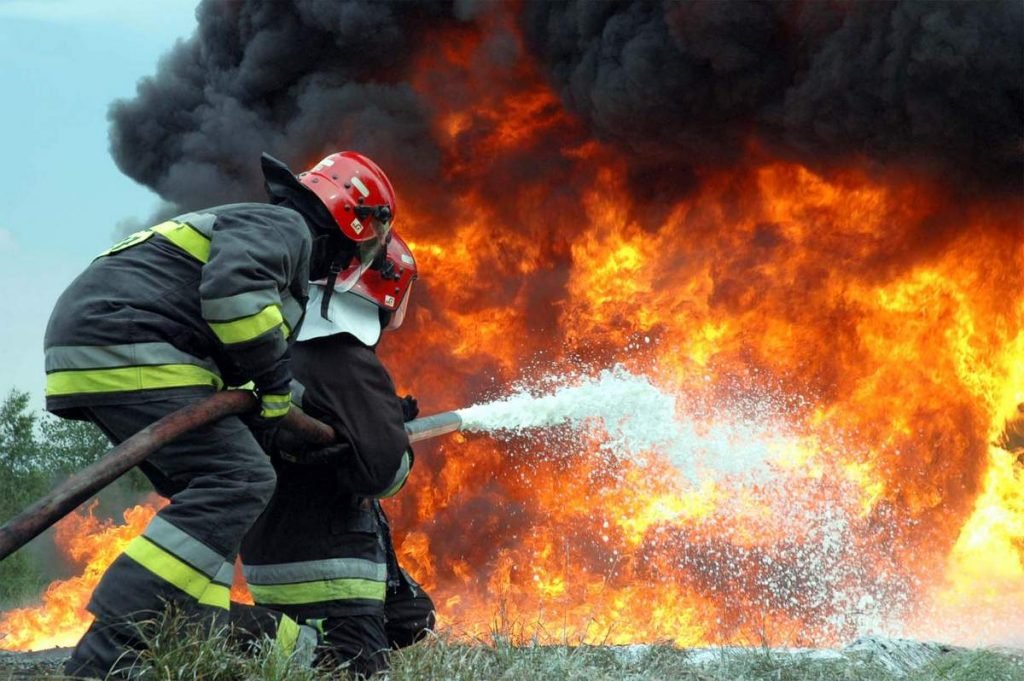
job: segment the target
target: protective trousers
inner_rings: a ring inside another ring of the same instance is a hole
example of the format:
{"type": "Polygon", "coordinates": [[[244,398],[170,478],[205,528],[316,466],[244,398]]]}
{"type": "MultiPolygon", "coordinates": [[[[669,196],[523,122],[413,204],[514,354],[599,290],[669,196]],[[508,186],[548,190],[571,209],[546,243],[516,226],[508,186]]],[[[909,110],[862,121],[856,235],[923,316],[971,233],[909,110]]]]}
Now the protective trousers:
{"type": "Polygon", "coordinates": [[[394,581],[390,579],[383,612],[327,618],[322,622],[324,641],[316,658],[320,664],[346,669],[357,678],[369,677],[388,668],[390,651],[412,645],[435,627],[435,610],[433,602],[422,588],[401,568],[394,581]]]}
{"type": "Polygon", "coordinates": [[[387,669],[389,651],[412,645],[435,626],[435,611],[433,602],[423,590],[404,570],[400,570],[394,583],[389,583],[383,612],[343,616],[331,616],[298,622],[281,611],[232,602],[230,619],[235,636],[244,649],[251,650],[265,639],[273,640],[281,653],[301,657],[300,663],[313,662],[333,669],[346,669],[359,679],[387,669]],[[305,657],[310,643],[304,639],[314,630],[320,632],[315,656],[305,657]]]}
{"type": "MultiPolygon", "coordinates": [[[[141,536],[134,539],[109,567],[94,592],[87,608],[96,618],[65,666],[65,673],[74,676],[103,678],[111,671],[122,671],[131,667],[144,644],[139,635],[139,622],[156,617],[170,605],[194,621],[219,625],[228,623],[229,595],[234,563],[242,538],[272,496],[276,478],[273,467],[245,424],[236,417],[230,417],[190,432],[153,454],[140,467],[159,493],[171,501],[154,517],[141,536]]],[[[86,415],[116,444],[169,413],[193,403],[194,399],[177,397],[139,404],[86,407],[86,415]]]]}
{"type": "Polygon", "coordinates": [[[298,665],[307,667],[312,665],[321,633],[319,626],[302,624],[283,613],[258,606],[232,602],[230,609],[231,632],[234,639],[244,652],[250,653],[258,651],[266,640],[274,641],[274,651],[283,657],[293,657],[298,665]]]}

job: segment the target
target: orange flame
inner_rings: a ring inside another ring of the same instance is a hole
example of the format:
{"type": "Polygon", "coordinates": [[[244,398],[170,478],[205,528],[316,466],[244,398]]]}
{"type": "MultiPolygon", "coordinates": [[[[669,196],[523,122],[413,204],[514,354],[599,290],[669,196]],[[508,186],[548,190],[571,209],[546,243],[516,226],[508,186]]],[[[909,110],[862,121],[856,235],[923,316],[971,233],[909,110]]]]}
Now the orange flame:
{"type": "MultiPolygon", "coordinates": [[[[0,614],[0,650],[26,651],[73,646],[93,621],[86,608],[90,595],[107,568],[131,540],[140,534],[159,510],[167,504],[167,500],[152,494],[147,501],[123,511],[124,525],[94,516],[95,501],[67,516],[55,525],[55,542],[62,556],[81,571],[77,576],[52,582],[41,596],[42,605],[17,609],[0,614]]],[[[233,601],[245,603],[253,602],[236,564],[236,579],[230,594],[233,601]]]]}
{"type": "Polygon", "coordinates": [[[146,504],[130,508],[123,513],[124,524],[116,524],[112,521],[97,519],[93,513],[96,502],[67,516],[56,524],[55,541],[63,557],[81,570],[80,575],[50,583],[42,597],[42,605],[9,611],[0,616],[0,648],[11,650],[40,650],[54,647],[73,646],[91,623],[92,617],[85,609],[90,595],[103,573],[129,542],[142,531],[160,507],[167,502],[155,496],[146,504]]]}
{"type": "MultiPolygon", "coordinates": [[[[872,628],[966,642],[999,640],[1024,629],[1024,512],[1019,495],[1022,464],[1018,454],[991,445],[1024,400],[1024,301],[1021,297],[1024,225],[1019,196],[965,202],[915,174],[871,175],[855,167],[822,173],[773,158],[753,146],[746,168],[701,171],[689,192],[649,207],[638,200],[622,150],[589,140],[523,55],[509,67],[488,62],[488,38],[463,27],[444,36],[419,61],[412,81],[434,107],[445,152],[448,201],[439,213],[436,188],[406,190],[400,230],[410,237],[422,269],[426,299],[402,334],[381,346],[396,373],[436,409],[459,408],[543,367],[555,375],[584,359],[592,366],[625,365],[679,398],[680,416],[711,427],[729,405],[742,422],[742,406],[765,401],[783,405],[773,418],[786,432],[760,481],[733,474],[688,481],[665,459],[609,465],[585,435],[577,444],[538,435],[498,444],[480,436],[461,436],[422,453],[408,492],[391,503],[402,558],[436,595],[443,620],[475,636],[502,620],[528,638],[622,643],[667,640],[683,645],[740,642],[831,643],[872,628]]],[[[488,34],[516,40],[505,18],[495,15],[488,34]]]]}
{"type": "MultiPolygon", "coordinates": [[[[743,431],[767,452],[759,469],[723,473],[704,461],[693,481],[659,452],[638,452],[635,461],[603,458],[597,433],[522,436],[505,443],[471,434],[417,447],[417,466],[404,492],[389,502],[401,563],[431,591],[443,622],[473,637],[497,628],[526,640],[610,643],[670,641],[680,645],[748,643],[830,644],[869,629],[969,643],[1004,641],[1024,630],[1024,475],[1017,405],[1024,403],[1024,213],[1019,197],[966,198],[915,175],[847,167],[820,171],[780,160],[753,145],[744,168],[697,168],[686,192],[640,197],[623,149],[590,139],[535,69],[506,12],[498,11],[485,30],[463,26],[437,36],[416,64],[410,80],[433,109],[444,168],[442,187],[403,187],[399,229],[415,251],[423,277],[405,327],[380,346],[387,363],[428,412],[463,407],[499,393],[508,383],[534,374],[622,364],[678,398],[678,416],[707,431],[720,422],[757,423],[760,404],[776,405],[767,420],[785,436],[743,431]]],[[[16,646],[40,626],[15,611],[2,620],[16,646]]],[[[44,629],[65,627],[55,606],[44,629]]]]}

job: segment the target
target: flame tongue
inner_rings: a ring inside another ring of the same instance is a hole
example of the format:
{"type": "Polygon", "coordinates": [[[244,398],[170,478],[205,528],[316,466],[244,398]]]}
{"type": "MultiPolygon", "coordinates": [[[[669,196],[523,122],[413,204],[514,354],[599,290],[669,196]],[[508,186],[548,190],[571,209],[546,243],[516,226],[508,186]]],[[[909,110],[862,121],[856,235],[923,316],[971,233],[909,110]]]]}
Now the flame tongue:
{"type": "MultiPolygon", "coordinates": [[[[903,632],[963,641],[1000,641],[1021,628],[1024,609],[1020,437],[998,437],[1017,412],[1024,369],[1024,304],[1009,293],[1023,285],[1016,212],[998,205],[961,208],[951,214],[965,225],[935,240],[918,232],[947,207],[926,184],[882,185],[856,173],[825,179],[797,166],[775,163],[732,177],[709,180],[696,195],[673,206],[658,230],[642,230],[616,209],[614,173],[598,172],[570,250],[526,249],[530,278],[564,266],[571,271],[556,295],[530,285],[504,259],[523,242],[511,235],[502,250],[485,247],[493,236],[518,233],[501,221],[466,222],[450,240],[427,235],[411,241],[425,272],[460,272],[428,280],[426,299],[397,340],[381,347],[399,377],[409,372],[422,404],[463,405],[481,392],[479,375],[511,378],[537,371],[525,358],[531,354],[601,389],[600,372],[579,372],[579,353],[589,351],[591,367],[616,362],[657,394],[674,397],[675,424],[691,428],[690,477],[682,476],[657,437],[619,457],[608,457],[608,429],[555,427],[541,438],[533,430],[502,441],[470,434],[455,436],[438,450],[423,446],[412,483],[390,506],[402,562],[433,593],[444,622],[474,636],[491,630],[496,612],[526,638],[617,642],[749,643],[766,631],[774,641],[822,644],[844,639],[867,627],[904,625],[903,632]],[[516,335],[545,304],[557,310],[554,331],[516,335]],[[746,466],[716,467],[720,452],[755,452],[740,460],[761,463],[755,477],[746,466]],[[472,300],[467,303],[464,272],[509,272],[475,279],[472,300]]],[[[98,574],[120,547],[102,536],[115,528],[71,518],[58,532],[63,538],[97,536],[111,553],[90,567],[73,600],[54,584],[42,610],[8,612],[1,623],[7,648],[35,648],[74,641],[88,623],[81,609],[98,574]]],[[[92,553],[69,547],[69,555],[84,562],[92,553]]],[[[148,515],[124,530],[126,536],[140,530],[148,515]]],[[[579,162],[607,164],[597,153],[579,162]]]]}
{"type": "MultiPolygon", "coordinates": [[[[528,637],[625,642],[750,643],[766,632],[777,642],[829,643],[872,628],[906,635],[934,633],[925,622],[943,622],[940,638],[967,642],[979,636],[978,617],[956,629],[953,602],[983,614],[993,598],[962,588],[965,577],[991,574],[1013,586],[1001,593],[1016,604],[1024,590],[1021,572],[1022,510],[1010,491],[1020,472],[989,446],[1021,401],[1024,306],[1018,296],[1024,262],[1020,199],[998,195],[967,203],[913,172],[873,177],[851,167],[820,174],[752,147],[747,167],[699,170],[700,182],[646,206],[637,203],[633,173],[615,147],[585,142],[572,118],[556,115],[517,119],[515,144],[503,148],[501,102],[544,102],[544,88],[523,60],[509,81],[482,80],[472,110],[455,107],[436,74],[457,70],[470,81],[487,71],[466,55],[479,42],[455,41],[423,57],[414,83],[436,106],[439,139],[448,141],[450,180],[458,190],[446,213],[412,191],[405,228],[423,269],[428,296],[406,331],[381,347],[399,377],[407,373],[423,404],[456,408],[508,382],[549,370],[577,373],[580,360],[599,369],[618,364],[676,399],[676,414],[705,442],[724,442],[743,464],[721,471],[689,452],[694,475],[681,482],[671,458],[654,446],[608,461],[605,434],[557,427],[555,435],[527,431],[498,444],[470,433],[421,456],[415,486],[391,503],[402,556],[438,598],[443,618],[473,633],[484,633],[498,610],[528,637]]],[[[1016,614],[983,636],[998,641],[1022,623],[1016,614]]]]}
{"type": "MultiPolygon", "coordinates": [[[[696,158],[652,176],[641,171],[633,148],[595,139],[551,90],[507,13],[498,12],[436,33],[407,67],[412,87],[431,114],[430,142],[437,145],[437,178],[404,187],[398,226],[421,266],[422,283],[403,329],[380,346],[387,364],[430,411],[444,411],[501,395],[512,382],[544,372],[580,374],[583,383],[616,364],[674,400],[675,421],[690,429],[686,477],[657,440],[621,456],[608,456],[609,427],[573,429],[569,420],[542,434],[530,430],[500,441],[477,434],[456,435],[442,445],[418,445],[417,467],[404,493],[388,503],[402,561],[433,595],[443,621],[470,635],[488,633],[496,621],[526,639],[625,643],[670,640],[681,644],[832,643],[868,628],[904,626],[901,633],[964,642],[1002,642],[1024,629],[1024,486],[1019,441],[1000,437],[1024,400],[1024,211],[1019,197],[954,191],[910,170],[865,171],[859,159],[834,158],[819,171],[780,157],[765,143],[733,138],[746,153],[729,167],[696,158]],[[721,466],[723,449],[743,465],[721,466]]],[[[14,623],[10,612],[3,623],[17,635],[35,624],[14,623]]]]}
{"type": "Polygon", "coordinates": [[[154,496],[147,504],[130,508],[123,513],[124,524],[117,524],[109,520],[100,520],[93,515],[95,501],[86,509],[67,516],[56,524],[55,542],[66,559],[81,570],[80,575],[51,583],[42,596],[42,606],[11,610],[0,615],[0,648],[12,650],[40,650],[48,648],[74,646],[93,619],[85,609],[92,591],[106,569],[120,553],[128,542],[141,532],[165,501],[154,496]]]}
{"type": "MultiPolygon", "coordinates": [[[[52,582],[43,593],[40,606],[16,609],[0,614],[0,649],[22,651],[74,646],[93,620],[86,607],[91,594],[104,572],[130,541],[141,533],[153,517],[168,501],[151,494],[148,501],[123,511],[123,523],[98,519],[94,514],[95,502],[67,516],[55,525],[55,541],[64,558],[81,571],[77,576],[52,582]]],[[[232,590],[232,600],[251,604],[251,597],[240,575],[236,575],[236,583],[232,590]]]]}

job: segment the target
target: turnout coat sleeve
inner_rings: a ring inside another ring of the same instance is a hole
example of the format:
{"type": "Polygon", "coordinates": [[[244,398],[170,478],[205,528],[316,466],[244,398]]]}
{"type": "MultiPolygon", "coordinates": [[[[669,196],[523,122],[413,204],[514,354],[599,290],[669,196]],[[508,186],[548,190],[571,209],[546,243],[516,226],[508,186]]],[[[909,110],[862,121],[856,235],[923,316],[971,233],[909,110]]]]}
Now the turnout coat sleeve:
{"type": "Polygon", "coordinates": [[[235,374],[244,380],[254,379],[259,387],[267,387],[267,379],[278,389],[288,378],[287,366],[288,338],[299,324],[307,291],[311,236],[303,218],[296,212],[273,206],[257,206],[243,212],[226,211],[220,214],[212,230],[209,261],[202,268],[199,291],[202,316],[222,345],[222,355],[235,374]]]}
{"type": "Polygon", "coordinates": [[[347,450],[337,467],[340,488],[355,496],[374,497],[390,496],[399,490],[407,477],[411,463],[411,454],[400,401],[396,394],[393,381],[374,351],[346,333],[297,343],[293,350],[293,371],[304,388],[301,405],[307,413],[328,423],[335,429],[342,448],[347,450]]]}

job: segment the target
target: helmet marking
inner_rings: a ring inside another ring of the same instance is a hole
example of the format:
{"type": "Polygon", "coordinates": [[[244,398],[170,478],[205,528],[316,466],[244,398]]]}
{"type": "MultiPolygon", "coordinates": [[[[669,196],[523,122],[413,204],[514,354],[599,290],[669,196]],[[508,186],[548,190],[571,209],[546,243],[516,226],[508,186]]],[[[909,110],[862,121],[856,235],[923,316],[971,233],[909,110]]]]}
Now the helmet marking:
{"type": "Polygon", "coordinates": [[[334,165],[334,161],[329,157],[324,157],[310,172],[315,172],[326,166],[329,167],[334,165]]]}
{"type": "Polygon", "coordinates": [[[351,179],[352,184],[353,184],[364,198],[368,197],[370,195],[370,191],[360,178],[356,176],[352,176],[351,179]]]}

